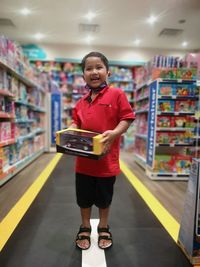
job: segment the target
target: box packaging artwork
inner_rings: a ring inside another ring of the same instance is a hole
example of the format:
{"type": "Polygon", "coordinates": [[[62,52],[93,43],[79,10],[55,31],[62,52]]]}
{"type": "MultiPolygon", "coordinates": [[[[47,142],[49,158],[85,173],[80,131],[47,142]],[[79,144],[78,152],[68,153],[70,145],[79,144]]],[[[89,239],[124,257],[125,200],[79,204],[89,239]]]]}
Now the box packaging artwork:
{"type": "Polygon", "coordinates": [[[77,156],[81,156],[86,157],[97,160],[104,156],[103,149],[103,145],[101,142],[102,138],[102,134],[97,133],[90,131],[83,130],[81,129],[70,128],[59,131],[56,132],[56,151],[62,153],[77,156]]]}

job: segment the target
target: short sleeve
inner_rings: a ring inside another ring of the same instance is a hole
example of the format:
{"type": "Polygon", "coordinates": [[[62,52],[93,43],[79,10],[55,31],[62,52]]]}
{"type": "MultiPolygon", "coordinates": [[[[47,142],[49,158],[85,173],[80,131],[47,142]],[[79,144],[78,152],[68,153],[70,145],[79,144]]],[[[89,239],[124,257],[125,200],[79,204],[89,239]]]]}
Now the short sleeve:
{"type": "Polygon", "coordinates": [[[120,121],[125,120],[131,120],[133,121],[135,119],[135,115],[133,109],[128,101],[126,94],[122,91],[121,92],[119,95],[118,101],[119,109],[119,119],[120,121]]]}
{"type": "Polygon", "coordinates": [[[72,123],[76,124],[79,128],[80,126],[80,121],[78,116],[79,102],[77,102],[77,103],[73,109],[72,116],[72,123]]]}

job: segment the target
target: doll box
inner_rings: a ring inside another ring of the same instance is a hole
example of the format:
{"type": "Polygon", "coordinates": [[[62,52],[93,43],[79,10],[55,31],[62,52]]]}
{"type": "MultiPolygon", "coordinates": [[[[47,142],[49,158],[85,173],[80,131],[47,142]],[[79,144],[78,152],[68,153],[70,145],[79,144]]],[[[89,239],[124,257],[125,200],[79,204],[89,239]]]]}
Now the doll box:
{"type": "Polygon", "coordinates": [[[57,152],[58,152],[75,156],[79,156],[86,157],[93,159],[99,159],[104,155],[103,150],[103,144],[101,143],[102,137],[102,135],[98,133],[93,132],[80,129],[70,128],[67,129],[59,131],[56,132],[56,148],[57,152]]]}

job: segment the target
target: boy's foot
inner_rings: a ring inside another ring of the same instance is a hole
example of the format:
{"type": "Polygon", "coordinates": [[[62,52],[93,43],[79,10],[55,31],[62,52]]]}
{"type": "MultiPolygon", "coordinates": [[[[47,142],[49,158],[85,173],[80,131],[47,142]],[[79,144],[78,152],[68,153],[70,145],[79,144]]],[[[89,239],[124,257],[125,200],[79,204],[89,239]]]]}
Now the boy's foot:
{"type": "Polygon", "coordinates": [[[113,244],[112,235],[109,229],[109,226],[108,226],[105,228],[98,227],[97,230],[97,231],[99,235],[98,240],[98,244],[99,248],[104,249],[110,248],[112,245],[113,244]]]}
{"type": "Polygon", "coordinates": [[[90,236],[91,232],[91,228],[87,227],[83,227],[81,226],[78,233],[77,232],[76,241],[76,246],[81,249],[84,250],[89,249],[90,245],[91,245],[90,236]]]}

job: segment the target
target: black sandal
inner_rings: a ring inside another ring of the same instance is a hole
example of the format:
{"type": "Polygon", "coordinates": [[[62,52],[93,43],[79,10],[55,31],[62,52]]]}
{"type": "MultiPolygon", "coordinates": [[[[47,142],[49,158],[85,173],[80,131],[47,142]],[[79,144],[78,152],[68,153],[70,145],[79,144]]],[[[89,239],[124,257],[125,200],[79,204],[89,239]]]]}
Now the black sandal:
{"type": "Polygon", "coordinates": [[[110,231],[109,226],[106,228],[102,228],[98,227],[97,230],[98,234],[101,233],[108,233],[109,235],[110,236],[106,235],[99,235],[98,238],[98,245],[100,249],[106,249],[110,248],[113,244],[113,242],[112,235],[110,231]],[[100,241],[103,240],[108,240],[112,242],[106,247],[104,247],[100,246],[100,241]]]}
{"type": "Polygon", "coordinates": [[[91,233],[91,228],[85,227],[80,227],[78,234],[77,232],[76,241],[76,247],[77,247],[82,250],[86,250],[90,248],[91,243],[90,236],[84,235],[80,235],[80,234],[85,232],[86,233],[91,233]],[[88,240],[89,244],[90,245],[86,248],[82,248],[81,246],[79,246],[77,242],[79,240],[88,240]]]}

